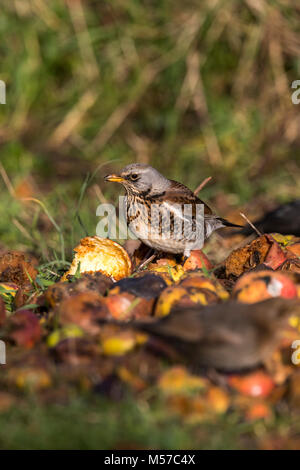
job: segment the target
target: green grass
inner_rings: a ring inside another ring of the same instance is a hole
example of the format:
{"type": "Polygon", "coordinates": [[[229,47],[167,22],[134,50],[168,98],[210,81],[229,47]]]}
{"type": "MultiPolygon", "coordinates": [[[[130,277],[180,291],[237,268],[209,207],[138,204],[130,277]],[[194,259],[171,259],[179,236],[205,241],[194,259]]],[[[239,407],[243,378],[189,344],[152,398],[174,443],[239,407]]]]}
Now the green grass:
{"type": "Polygon", "coordinates": [[[111,402],[106,399],[92,397],[88,399],[77,399],[68,405],[38,405],[32,400],[25,405],[17,407],[11,411],[0,414],[0,449],[9,449],[141,449],[232,449],[255,448],[266,438],[283,439],[295,435],[300,432],[299,421],[287,416],[276,419],[267,424],[260,421],[253,423],[243,422],[237,414],[230,414],[211,422],[205,422],[195,425],[185,425],[178,419],[167,413],[162,404],[156,404],[149,406],[145,403],[128,398],[120,402],[111,402]]]}
{"type": "Polygon", "coordinates": [[[7,105],[0,105],[1,147],[1,162],[13,187],[32,177],[37,188],[34,195],[43,201],[60,229],[61,235],[51,227],[41,231],[42,209],[37,207],[26,207],[9,195],[6,186],[0,177],[0,237],[2,245],[29,250],[42,255],[43,260],[52,261],[54,251],[62,260],[62,233],[67,257],[71,256],[72,249],[82,235],[95,234],[97,197],[92,186],[97,183],[110,201],[115,201],[118,189],[104,184],[102,178],[108,171],[137,160],[153,164],[168,176],[178,179],[194,189],[205,177],[211,175],[214,180],[201,192],[204,199],[212,200],[221,193],[228,193],[236,206],[258,196],[268,194],[268,198],[283,201],[299,195],[297,184],[299,177],[299,136],[293,130],[299,110],[291,101],[291,84],[300,74],[299,12],[292,2],[263,2],[267,12],[265,17],[249,7],[248,2],[239,0],[221,1],[212,6],[209,0],[200,3],[192,1],[184,5],[179,1],[143,2],[114,0],[107,2],[79,1],[73,4],[61,0],[12,2],[3,0],[0,28],[1,79],[7,83],[7,105]],[[92,173],[99,164],[103,165],[77,209],[80,192],[88,172],[92,173]],[[287,36],[293,43],[293,48],[279,38],[287,36]],[[276,34],[269,34],[276,19],[278,26],[276,34]]]}
{"type": "Polygon", "coordinates": [[[34,406],[23,407],[19,410],[1,416],[0,448],[45,449],[108,449],[119,445],[137,447],[164,448],[190,447],[191,443],[189,433],[181,427],[180,423],[169,418],[161,427],[160,419],[151,413],[136,406],[133,401],[126,401],[121,404],[94,399],[91,404],[82,400],[67,406],[52,405],[45,407],[34,406]]]}
{"type": "MultiPolygon", "coordinates": [[[[72,248],[85,233],[94,234],[97,223],[95,212],[99,201],[92,185],[98,184],[109,201],[115,201],[118,189],[104,183],[102,177],[108,172],[135,160],[151,163],[171,178],[178,179],[194,189],[205,177],[212,175],[213,180],[202,192],[203,199],[212,200],[225,192],[237,206],[261,195],[280,201],[299,196],[299,136],[295,129],[299,108],[291,103],[291,84],[300,74],[299,11],[291,1],[263,2],[267,15],[261,15],[244,0],[220,1],[213,5],[208,0],[183,4],[178,0],[164,0],[160,2],[112,1],[107,2],[79,1],[73,4],[61,0],[32,2],[3,0],[0,28],[1,79],[7,83],[7,104],[0,106],[1,145],[0,159],[13,188],[32,177],[36,186],[34,195],[43,201],[63,234],[67,258],[71,256],[72,248]],[[77,210],[80,195],[87,173],[93,173],[99,164],[103,164],[77,210]]],[[[7,187],[0,177],[0,237],[2,245],[29,250],[42,255],[43,260],[52,262],[54,250],[62,258],[61,235],[51,227],[41,231],[42,209],[37,207],[26,207],[9,195],[7,187]],[[15,220],[25,228],[21,233],[15,220]]]]}
{"type": "MultiPolygon", "coordinates": [[[[152,0],[67,1],[63,0],[2,0],[0,22],[0,77],[7,85],[7,104],[0,107],[0,249],[18,249],[34,253],[40,261],[40,289],[56,280],[72,257],[72,251],[82,237],[95,234],[97,223],[96,211],[102,191],[108,202],[116,202],[120,188],[103,183],[104,175],[134,161],[150,163],[171,178],[178,179],[193,189],[208,176],[214,177],[201,193],[202,199],[217,203],[227,197],[236,208],[262,197],[268,201],[282,202],[300,196],[299,146],[300,140],[296,125],[300,108],[291,103],[291,83],[300,77],[300,12],[292,0],[260,1],[261,11],[245,0],[210,1],[152,0]],[[20,201],[13,192],[25,183],[32,183],[32,195],[42,203],[20,201]],[[102,165],[92,181],[86,177],[93,174],[102,165]]],[[[0,448],[110,448],[125,440],[141,446],[167,448],[224,448],[255,447],[257,436],[268,431],[261,425],[245,425],[231,415],[214,424],[190,428],[167,416],[161,406],[140,405],[131,401],[118,404],[100,400],[79,400],[68,406],[35,406],[29,396],[25,403],[0,417],[0,448]]],[[[284,421],[272,423],[270,432],[285,434],[288,426],[284,421]]]]}

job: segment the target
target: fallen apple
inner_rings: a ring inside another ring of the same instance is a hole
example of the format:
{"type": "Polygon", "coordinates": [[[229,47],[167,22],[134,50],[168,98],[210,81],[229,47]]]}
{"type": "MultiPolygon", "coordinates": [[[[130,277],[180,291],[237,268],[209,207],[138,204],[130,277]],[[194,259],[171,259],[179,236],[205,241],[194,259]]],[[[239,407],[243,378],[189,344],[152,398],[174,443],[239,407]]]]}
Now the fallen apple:
{"type": "Polygon", "coordinates": [[[78,270],[82,273],[100,272],[116,281],[128,276],[131,274],[132,264],[129,256],[126,250],[119,244],[109,239],[106,239],[95,236],[93,237],[87,237],[81,240],[80,245],[75,248],[75,256],[70,268],[67,273],[63,276],[62,280],[67,280],[69,275],[75,275],[78,270]]]}
{"type": "Polygon", "coordinates": [[[258,272],[246,273],[237,281],[234,287],[233,292],[234,297],[241,302],[248,303],[253,303],[273,297],[281,297],[290,299],[297,297],[297,289],[292,280],[281,272],[268,270],[263,270],[258,272]]]}
{"type": "Polygon", "coordinates": [[[246,375],[238,375],[230,376],[228,380],[229,385],[240,393],[247,396],[258,397],[267,397],[272,391],[275,385],[271,377],[262,371],[256,371],[246,375]]]}

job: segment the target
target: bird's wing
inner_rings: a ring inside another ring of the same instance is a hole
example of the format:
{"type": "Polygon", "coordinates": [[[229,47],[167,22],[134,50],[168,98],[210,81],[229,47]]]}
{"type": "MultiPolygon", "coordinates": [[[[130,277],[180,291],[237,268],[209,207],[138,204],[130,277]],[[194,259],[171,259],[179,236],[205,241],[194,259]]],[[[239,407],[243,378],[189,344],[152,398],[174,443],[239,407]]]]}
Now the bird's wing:
{"type": "MultiPolygon", "coordinates": [[[[231,227],[242,227],[232,223],[213,213],[211,209],[205,202],[200,199],[188,188],[184,185],[180,183],[170,179],[171,185],[162,195],[160,200],[166,204],[170,204],[171,209],[173,204],[181,205],[188,204],[192,204],[193,218],[197,212],[195,207],[198,205],[204,205],[204,213],[205,221],[209,223],[209,227],[207,227],[206,237],[208,237],[213,230],[226,226],[231,227]]],[[[158,195],[158,200],[160,197],[158,195]]]]}
{"type": "Polygon", "coordinates": [[[146,322],[142,321],[135,324],[137,328],[165,339],[177,340],[187,342],[198,342],[202,340],[204,336],[204,332],[202,328],[201,321],[200,322],[198,312],[180,310],[182,311],[175,312],[160,320],[155,322],[146,322]]]}
{"type": "Polygon", "coordinates": [[[168,316],[157,322],[137,322],[136,327],[155,335],[165,340],[180,341],[190,343],[202,343],[207,345],[216,344],[226,344],[236,346],[243,344],[244,339],[239,328],[234,328],[235,320],[226,322],[219,317],[220,306],[212,306],[214,307],[192,308],[173,310],[168,316]],[[215,322],[218,318],[219,323],[215,322]]]}
{"type": "Polygon", "coordinates": [[[204,342],[208,343],[219,344],[217,345],[225,344],[233,346],[238,346],[243,344],[244,338],[240,331],[236,331],[229,325],[209,325],[205,329],[205,335],[204,342]]]}
{"type": "Polygon", "coordinates": [[[184,185],[175,181],[171,180],[171,185],[165,193],[164,195],[164,199],[174,203],[181,204],[200,204],[204,205],[204,215],[212,215],[213,213],[207,204],[196,196],[191,190],[184,185]]]}

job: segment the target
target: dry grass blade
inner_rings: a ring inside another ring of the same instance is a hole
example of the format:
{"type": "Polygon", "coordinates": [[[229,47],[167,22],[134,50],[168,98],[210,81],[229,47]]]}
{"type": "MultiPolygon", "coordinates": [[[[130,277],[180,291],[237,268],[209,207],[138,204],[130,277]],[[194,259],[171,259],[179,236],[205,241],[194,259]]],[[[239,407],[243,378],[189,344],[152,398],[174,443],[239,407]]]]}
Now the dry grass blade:
{"type": "Polygon", "coordinates": [[[46,23],[48,27],[53,29],[55,30],[59,30],[59,28],[63,27],[63,23],[53,9],[49,6],[45,0],[32,0],[31,2],[31,6],[37,15],[46,23]]]}
{"type": "Polygon", "coordinates": [[[198,116],[199,120],[205,118],[205,122],[201,130],[204,138],[210,164],[216,166],[220,165],[223,160],[222,154],[218,142],[213,126],[209,112],[200,70],[200,66],[201,64],[199,52],[193,49],[187,56],[187,71],[179,97],[177,98],[176,107],[182,111],[185,111],[191,103],[198,116]]]}
{"type": "Polygon", "coordinates": [[[262,236],[262,234],[254,225],[248,218],[246,215],[240,212],[240,214],[247,222],[253,229],[258,235],[258,236],[262,236]]]}
{"type": "Polygon", "coordinates": [[[88,89],[81,97],[74,107],[69,111],[62,121],[54,131],[47,142],[48,146],[54,148],[58,147],[78,128],[84,117],[88,111],[95,103],[98,97],[98,93],[94,90],[88,89]]]}
{"type": "Polygon", "coordinates": [[[67,3],[76,34],[81,55],[84,66],[84,73],[86,77],[90,80],[99,79],[100,74],[97,62],[91,43],[89,35],[89,31],[87,25],[84,8],[81,0],[74,1],[67,1],[67,3]]]}
{"type": "Polygon", "coordinates": [[[194,194],[197,195],[208,183],[212,178],[211,176],[203,180],[201,184],[194,190],[194,194]]]}
{"type": "Polygon", "coordinates": [[[23,225],[15,218],[13,218],[12,221],[13,223],[18,229],[28,240],[32,241],[34,240],[33,238],[23,225]]]}
{"type": "Polygon", "coordinates": [[[42,207],[42,208],[59,235],[61,246],[61,252],[62,260],[64,263],[65,259],[65,245],[63,233],[61,228],[56,222],[52,216],[43,202],[35,198],[29,197],[25,198],[22,198],[21,200],[34,202],[35,203],[42,207]]]}
{"type": "Polygon", "coordinates": [[[176,46],[169,52],[160,57],[144,67],[136,84],[133,91],[127,100],[113,111],[86,151],[100,151],[107,143],[136,107],[147,90],[159,73],[176,62],[187,53],[200,27],[200,23],[198,14],[193,14],[186,23],[184,28],[178,39],[176,46]]]}
{"type": "Polygon", "coordinates": [[[6,171],[1,162],[0,163],[0,173],[7,188],[11,196],[15,198],[16,196],[16,194],[12,184],[8,176],[6,171]]]}
{"type": "Polygon", "coordinates": [[[133,150],[136,154],[136,156],[137,162],[146,164],[150,164],[151,159],[150,154],[150,146],[148,140],[142,138],[135,133],[131,130],[128,133],[127,137],[127,141],[129,145],[133,150]]]}

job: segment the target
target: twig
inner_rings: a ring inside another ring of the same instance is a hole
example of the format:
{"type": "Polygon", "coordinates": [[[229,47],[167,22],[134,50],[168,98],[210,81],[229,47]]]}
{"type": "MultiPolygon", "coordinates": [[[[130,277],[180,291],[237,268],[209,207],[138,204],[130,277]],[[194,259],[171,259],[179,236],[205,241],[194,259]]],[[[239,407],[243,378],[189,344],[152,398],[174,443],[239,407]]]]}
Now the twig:
{"type": "Polygon", "coordinates": [[[247,222],[253,229],[258,235],[258,236],[262,236],[262,234],[254,225],[247,217],[246,215],[240,212],[240,214],[247,222]]]}
{"type": "Polygon", "coordinates": [[[194,190],[194,194],[197,195],[207,184],[212,178],[211,176],[203,180],[201,184],[194,190]]]}
{"type": "Polygon", "coordinates": [[[155,253],[154,253],[148,258],[139,265],[137,269],[138,272],[148,265],[150,262],[154,260],[157,255],[156,251],[155,253]]]}

